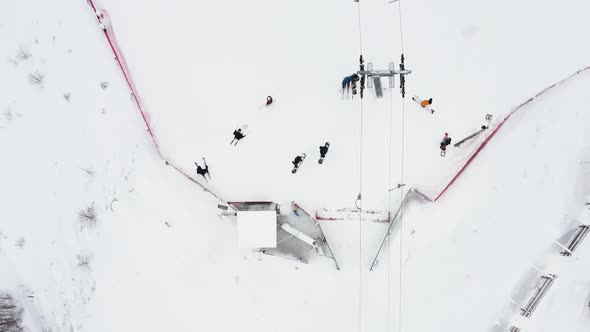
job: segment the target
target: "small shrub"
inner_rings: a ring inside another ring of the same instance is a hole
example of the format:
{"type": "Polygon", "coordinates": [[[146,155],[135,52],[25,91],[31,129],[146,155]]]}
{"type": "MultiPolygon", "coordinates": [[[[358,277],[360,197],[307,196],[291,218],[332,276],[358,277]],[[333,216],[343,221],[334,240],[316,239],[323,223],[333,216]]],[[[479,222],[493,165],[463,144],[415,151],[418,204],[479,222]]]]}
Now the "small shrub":
{"type": "Polygon", "coordinates": [[[92,257],[90,254],[84,254],[86,253],[82,254],[76,255],[77,262],[77,266],[82,269],[85,270],[89,270],[90,268],[90,264],[92,257]]]}
{"type": "Polygon", "coordinates": [[[26,49],[22,47],[20,47],[17,51],[16,59],[20,62],[21,61],[25,61],[27,60],[31,57],[31,53],[26,49]]]}
{"type": "Polygon", "coordinates": [[[80,168],[81,170],[89,176],[93,176],[94,174],[94,170],[93,172],[92,168],[84,169],[86,168],[80,168]]]}
{"type": "Polygon", "coordinates": [[[26,242],[24,237],[20,237],[15,243],[15,247],[16,246],[20,248],[24,248],[26,242]]]}
{"type": "Polygon", "coordinates": [[[40,72],[37,72],[29,74],[29,79],[30,83],[34,85],[38,85],[43,86],[44,75],[39,73],[40,72]]]}
{"type": "Polygon", "coordinates": [[[11,109],[7,109],[5,113],[2,115],[4,115],[4,119],[7,121],[11,121],[13,118],[13,114],[11,109]]]}
{"type": "Polygon", "coordinates": [[[93,226],[95,225],[97,220],[96,215],[94,208],[94,203],[92,203],[89,207],[84,210],[80,210],[78,213],[79,220],[81,224],[81,228],[83,229],[87,226],[93,226]]]}

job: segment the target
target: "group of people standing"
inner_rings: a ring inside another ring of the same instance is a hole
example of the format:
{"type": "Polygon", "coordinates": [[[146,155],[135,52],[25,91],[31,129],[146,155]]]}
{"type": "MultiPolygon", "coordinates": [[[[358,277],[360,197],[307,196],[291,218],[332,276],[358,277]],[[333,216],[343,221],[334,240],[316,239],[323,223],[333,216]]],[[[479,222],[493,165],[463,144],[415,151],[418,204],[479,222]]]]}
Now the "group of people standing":
{"type": "MultiPolygon", "coordinates": [[[[356,84],[360,79],[358,74],[354,73],[354,74],[344,77],[341,87],[342,97],[344,99],[345,92],[347,96],[352,86],[353,96],[356,95],[356,84]]],[[[433,98],[426,99],[422,99],[417,96],[413,96],[412,100],[419,104],[422,108],[428,111],[432,114],[435,112],[431,105],[433,102],[433,98]]],[[[451,144],[451,139],[446,132],[445,135],[440,143],[441,156],[446,156],[446,147],[451,144]]]]}
{"type": "MultiPolygon", "coordinates": [[[[230,141],[230,145],[238,146],[237,145],[239,141],[246,137],[247,124],[239,128],[235,129],[232,134],[234,138],[230,141]]],[[[207,181],[211,180],[208,166],[206,162],[205,158],[203,158],[203,167],[196,162],[195,161],[196,170],[197,174],[203,177],[207,181]]],[[[301,155],[296,156],[292,162],[294,167],[292,173],[296,173],[298,168],[302,163],[306,156],[306,154],[304,153],[301,155]]],[[[319,147],[320,153],[320,157],[318,161],[319,164],[322,164],[324,159],[326,156],[330,144],[326,141],[325,145],[319,147]]],[[[264,106],[268,107],[268,106],[272,105],[275,100],[272,96],[267,96],[266,101],[264,106]]]]}
{"type": "MultiPolygon", "coordinates": [[[[345,77],[342,82],[342,95],[346,91],[348,92],[352,85],[353,95],[356,94],[356,82],[360,79],[357,74],[353,74],[345,77]]],[[[233,131],[233,139],[231,140],[230,145],[238,146],[237,145],[239,141],[246,137],[246,132],[247,127],[246,125],[241,128],[238,128],[233,131]]],[[[433,102],[433,98],[425,99],[420,99],[417,95],[411,98],[424,109],[425,109],[433,115],[434,111],[431,106],[433,102]]],[[[197,169],[197,174],[202,176],[207,181],[211,179],[209,172],[208,165],[203,157],[203,168],[195,162],[197,169]]],[[[451,144],[451,139],[446,132],[440,144],[441,156],[445,157],[447,146],[451,144]]],[[[306,154],[305,153],[296,156],[292,162],[293,166],[292,173],[296,173],[298,169],[305,159],[306,154]]],[[[327,141],[324,145],[319,147],[320,157],[317,163],[322,164],[331,144],[327,141]]],[[[267,107],[273,104],[274,100],[272,96],[267,96],[265,106],[267,107]]]]}

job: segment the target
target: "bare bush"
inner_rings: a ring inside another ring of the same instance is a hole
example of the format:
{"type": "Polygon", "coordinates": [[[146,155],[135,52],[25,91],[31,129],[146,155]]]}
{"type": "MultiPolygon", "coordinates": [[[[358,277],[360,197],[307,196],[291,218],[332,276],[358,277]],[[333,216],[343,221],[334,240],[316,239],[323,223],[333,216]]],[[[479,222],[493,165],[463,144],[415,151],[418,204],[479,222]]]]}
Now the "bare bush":
{"type": "Polygon", "coordinates": [[[34,72],[36,73],[30,73],[28,77],[31,84],[35,85],[39,85],[42,87],[43,85],[44,75],[38,72],[34,72]]]}
{"type": "Polygon", "coordinates": [[[106,90],[108,86],[108,82],[106,81],[101,82],[101,85],[100,85],[103,90],[106,90]]]}
{"type": "Polygon", "coordinates": [[[63,98],[64,96],[64,98],[68,103],[72,100],[70,100],[71,96],[71,93],[64,93],[63,98]]]}
{"type": "Polygon", "coordinates": [[[0,331],[7,332],[20,332],[24,330],[21,325],[23,309],[18,307],[10,294],[4,292],[0,292],[0,331]]]}
{"type": "Polygon", "coordinates": [[[13,118],[13,114],[11,109],[9,107],[4,114],[2,115],[4,115],[4,119],[7,121],[11,121],[13,118]]]}
{"type": "Polygon", "coordinates": [[[94,174],[94,170],[93,172],[92,168],[80,168],[81,170],[89,176],[93,176],[94,174]]]}
{"type": "Polygon", "coordinates": [[[17,51],[17,53],[16,57],[17,61],[24,61],[28,60],[31,56],[31,53],[26,49],[21,46],[17,51]]]}
{"type": "Polygon", "coordinates": [[[20,248],[24,248],[26,242],[24,237],[20,237],[15,243],[15,247],[16,246],[20,248]]]}
{"type": "Polygon", "coordinates": [[[23,115],[17,112],[13,112],[11,108],[9,107],[8,106],[3,114],[2,112],[2,118],[7,122],[9,122],[17,118],[22,116],[23,115]]]}
{"type": "Polygon", "coordinates": [[[96,214],[94,208],[94,201],[89,207],[84,210],[80,210],[78,213],[79,220],[81,225],[82,230],[83,229],[87,226],[93,226],[96,224],[97,220],[96,214]]]}
{"type": "Polygon", "coordinates": [[[76,256],[77,262],[77,266],[82,269],[85,270],[89,270],[90,268],[90,264],[92,257],[92,255],[84,253],[77,255],[76,256]]]}

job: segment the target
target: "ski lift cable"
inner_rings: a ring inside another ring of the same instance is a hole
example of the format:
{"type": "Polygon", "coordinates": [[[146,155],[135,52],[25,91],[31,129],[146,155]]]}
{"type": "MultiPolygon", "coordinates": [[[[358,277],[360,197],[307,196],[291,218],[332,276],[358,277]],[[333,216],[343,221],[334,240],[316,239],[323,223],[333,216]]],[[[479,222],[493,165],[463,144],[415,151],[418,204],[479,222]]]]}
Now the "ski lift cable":
{"type": "MultiPolygon", "coordinates": [[[[399,309],[398,318],[398,331],[402,332],[402,316],[403,294],[403,275],[402,271],[403,267],[403,255],[402,251],[403,247],[403,239],[404,235],[403,228],[403,212],[404,207],[402,203],[403,201],[403,187],[400,191],[400,211],[399,215],[400,221],[400,231],[399,254],[399,298],[398,311],[399,309]]],[[[402,98],[402,105],[401,138],[401,170],[400,175],[401,179],[401,183],[404,183],[404,162],[405,128],[405,100],[406,99],[402,98]]]]}
{"type": "Polygon", "coordinates": [[[357,6],[358,20],[359,38],[359,46],[360,54],[362,54],[362,33],[361,16],[360,1],[357,1],[357,6]]]}
{"type": "MultiPolygon", "coordinates": [[[[360,141],[359,178],[359,193],[358,197],[359,223],[359,268],[358,303],[358,331],[361,332],[362,326],[362,199],[363,169],[363,99],[359,97],[360,113],[360,141]]],[[[358,25],[359,33],[359,50],[362,58],[363,51],[362,44],[362,31],[361,16],[360,1],[357,0],[358,25]]]]}
{"type": "MultiPolygon", "coordinates": [[[[402,277],[403,279],[403,257],[402,253],[403,247],[403,206],[400,205],[400,214],[399,213],[400,223],[399,262],[399,275],[398,320],[398,331],[402,331],[402,320],[403,292],[402,286],[403,282],[402,277]]],[[[404,160],[405,126],[405,99],[402,93],[401,107],[402,109],[401,134],[400,159],[401,163],[400,168],[400,183],[404,184],[404,160]]],[[[390,307],[390,299],[391,295],[390,290],[391,258],[391,251],[392,247],[390,244],[388,252],[387,292],[387,332],[390,328],[391,312],[390,307]]],[[[391,149],[392,145],[391,139],[392,135],[392,126],[391,121],[393,110],[393,94],[390,94],[390,115],[389,134],[390,138],[389,147],[389,180],[388,187],[391,188],[391,157],[392,153],[391,149]]],[[[398,2],[399,28],[400,43],[402,54],[402,61],[403,63],[404,45],[401,0],[388,1],[391,3],[398,2]]],[[[400,192],[400,204],[403,202],[403,188],[400,192]]],[[[391,211],[391,194],[389,197],[389,211],[391,211]]]]}
{"type": "MultiPolygon", "coordinates": [[[[404,235],[403,228],[403,205],[400,205],[400,214],[399,213],[400,223],[400,231],[399,254],[399,292],[398,315],[398,331],[402,332],[403,296],[403,239],[404,235]]],[[[402,92],[402,101],[401,99],[402,109],[401,134],[401,147],[400,170],[401,168],[400,177],[400,183],[404,183],[404,159],[405,137],[405,98],[402,92]]],[[[400,35],[400,44],[402,52],[402,61],[403,63],[404,45],[401,0],[399,0],[398,3],[399,23],[400,35]]],[[[403,202],[403,188],[400,191],[400,204],[403,202]]],[[[390,296],[389,292],[387,296],[390,296]]]]}
{"type": "Polygon", "coordinates": [[[404,49],[403,32],[402,15],[401,0],[398,0],[398,6],[399,20],[400,38],[400,42],[401,46],[402,54],[404,53],[404,49]]]}
{"type": "MultiPolygon", "coordinates": [[[[392,174],[392,139],[393,99],[393,90],[389,94],[390,98],[389,99],[389,142],[388,147],[389,151],[388,156],[389,160],[388,165],[388,188],[393,188],[391,180],[392,174]]],[[[389,251],[388,249],[387,262],[388,262],[387,267],[387,318],[386,331],[390,331],[390,285],[391,263],[391,248],[388,241],[389,251]]],[[[391,215],[391,202],[392,190],[390,189],[388,192],[388,203],[389,219],[391,215]]]]}

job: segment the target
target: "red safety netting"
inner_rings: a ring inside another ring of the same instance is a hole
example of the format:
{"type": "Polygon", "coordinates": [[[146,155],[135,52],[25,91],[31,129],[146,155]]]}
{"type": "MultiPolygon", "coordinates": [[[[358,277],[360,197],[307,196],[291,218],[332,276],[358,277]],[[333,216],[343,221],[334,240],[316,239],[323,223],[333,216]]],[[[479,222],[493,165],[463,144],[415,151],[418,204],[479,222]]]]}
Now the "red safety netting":
{"type": "Polygon", "coordinates": [[[97,8],[92,0],[88,0],[88,1],[92,8],[100,25],[118,64],[131,91],[132,96],[138,108],[159,156],[163,158],[151,127],[149,123],[149,118],[147,114],[143,109],[141,101],[131,77],[123,55],[118,45],[114,36],[111,31],[110,18],[107,12],[103,9],[97,10],[97,8]]]}
{"type": "Polygon", "coordinates": [[[538,97],[572,77],[586,70],[590,69],[590,66],[588,66],[575,72],[572,74],[556,83],[549,86],[539,92],[533,97],[530,98],[518,106],[509,113],[500,123],[494,130],[480,145],[473,154],[461,168],[455,176],[451,180],[442,190],[434,200],[437,201],[461,175],[488,143],[502,127],[509,118],[523,107],[538,97]]]}
{"type": "MultiPolygon", "coordinates": [[[[92,8],[100,25],[118,64],[131,91],[134,100],[145,124],[158,154],[162,159],[166,160],[162,154],[149,122],[149,116],[144,110],[138,94],[130,74],[123,55],[118,45],[110,24],[110,18],[107,12],[103,9],[97,9],[93,0],[87,0],[92,8]]],[[[558,82],[544,89],[518,106],[507,115],[484,141],[480,145],[471,156],[450,181],[441,191],[433,201],[439,200],[455,182],[502,127],[509,118],[527,104],[551,89],[570,78],[590,68],[589,66],[579,70],[558,82]]],[[[195,179],[174,165],[170,163],[173,168],[193,182],[197,184],[217,198],[223,201],[219,196],[212,192],[195,179]]]]}
{"type": "Polygon", "coordinates": [[[221,201],[224,202],[220,197],[184,171],[167,160],[162,154],[149,121],[149,115],[144,109],[139,95],[132,79],[127,65],[126,64],[125,59],[113,33],[109,15],[106,10],[96,7],[94,0],[88,0],[88,2],[92,8],[95,15],[114,56],[131,91],[131,94],[139,111],[159,157],[164,160],[166,160],[166,164],[170,166],[184,176],[201,187],[204,191],[208,192],[221,201]]]}

